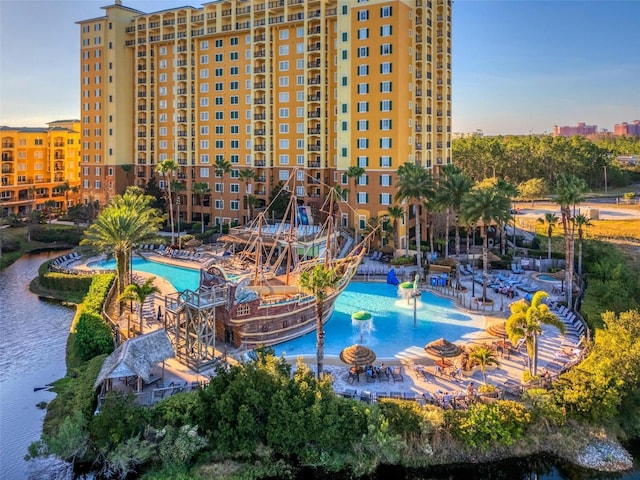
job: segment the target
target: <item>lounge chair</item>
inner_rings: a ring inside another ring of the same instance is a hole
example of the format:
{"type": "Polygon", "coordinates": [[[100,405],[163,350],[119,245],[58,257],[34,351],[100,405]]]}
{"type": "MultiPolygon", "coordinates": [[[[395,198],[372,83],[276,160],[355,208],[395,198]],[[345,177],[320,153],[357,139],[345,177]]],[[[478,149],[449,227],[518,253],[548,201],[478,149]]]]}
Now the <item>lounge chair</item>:
{"type": "Polygon", "coordinates": [[[400,366],[396,366],[392,369],[391,374],[394,382],[403,382],[404,379],[402,373],[402,369],[400,366]]]}
{"type": "Polygon", "coordinates": [[[373,397],[371,392],[369,391],[361,391],[359,399],[364,402],[369,404],[372,403],[373,397]]]}

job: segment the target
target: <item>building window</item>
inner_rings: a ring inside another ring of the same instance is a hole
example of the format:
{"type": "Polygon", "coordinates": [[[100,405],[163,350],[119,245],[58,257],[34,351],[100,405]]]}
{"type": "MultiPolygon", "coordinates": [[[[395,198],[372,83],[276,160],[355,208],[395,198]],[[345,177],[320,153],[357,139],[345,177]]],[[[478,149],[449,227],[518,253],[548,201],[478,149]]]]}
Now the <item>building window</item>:
{"type": "Polygon", "coordinates": [[[360,39],[365,39],[369,38],[369,29],[367,28],[359,28],[357,31],[357,38],[360,39]]]}
{"type": "Polygon", "coordinates": [[[369,48],[367,47],[358,47],[357,52],[357,57],[361,58],[366,57],[368,57],[369,53],[369,48]]]}
{"type": "Polygon", "coordinates": [[[392,26],[390,25],[384,25],[380,27],[380,36],[383,37],[387,37],[392,35],[392,26]]]}
{"type": "Polygon", "coordinates": [[[380,14],[381,18],[387,18],[392,16],[392,7],[390,6],[382,6],[380,10],[380,14]]]}
{"type": "Polygon", "coordinates": [[[367,65],[358,65],[357,70],[357,75],[360,76],[364,76],[368,75],[369,71],[369,66],[367,65]]]}
{"type": "Polygon", "coordinates": [[[364,21],[368,20],[369,16],[369,14],[368,10],[364,9],[366,10],[361,10],[357,12],[357,20],[360,21],[364,21]]]}
{"type": "Polygon", "coordinates": [[[383,205],[390,205],[391,203],[391,194],[389,193],[381,193],[379,199],[380,197],[380,204],[383,205]]]}
{"type": "Polygon", "coordinates": [[[357,85],[357,93],[360,94],[368,94],[369,92],[369,84],[365,83],[361,83],[357,85]]]}
{"type": "Polygon", "coordinates": [[[368,203],[368,194],[364,192],[358,192],[357,195],[357,202],[360,204],[364,204],[368,203]]]}
{"type": "Polygon", "coordinates": [[[391,55],[392,51],[392,45],[390,44],[382,44],[380,47],[380,54],[383,55],[391,55]]]}
{"type": "Polygon", "coordinates": [[[357,123],[357,130],[360,131],[367,131],[368,129],[368,124],[369,124],[368,120],[358,120],[357,123]]]}
{"type": "Polygon", "coordinates": [[[380,148],[385,149],[390,149],[392,146],[392,139],[389,137],[384,137],[380,139],[380,148]]]}
{"type": "Polygon", "coordinates": [[[380,65],[380,73],[383,74],[388,74],[392,72],[392,63],[390,62],[385,62],[380,65]]]}
{"type": "Polygon", "coordinates": [[[364,168],[368,167],[369,163],[368,158],[367,156],[359,156],[358,155],[357,160],[358,167],[364,168]]]}
{"type": "Polygon", "coordinates": [[[380,120],[380,129],[383,130],[391,130],[392,126],[392,120],[390,119],[384,119],[380,120]]]}
{"type": "Polygon", "coordinates": [[[385,81],[380,83],[380,92],[383,93],[388,93],[392,92],[392,82],[390,81],[385,81]]]}
{"type": "Polygon", "coordinates": [[[358,138],[357,141],[357,148],[360,149],[367,149],[369,146],[369,142],[367,138],[358,138]]]}
{"type": "Polygon", "coordinates": [[[383,186],[387,186],[387,187],[391,186],[391,175],[387,174],[384,174],[380,176],[380,185],[383,186]]]}

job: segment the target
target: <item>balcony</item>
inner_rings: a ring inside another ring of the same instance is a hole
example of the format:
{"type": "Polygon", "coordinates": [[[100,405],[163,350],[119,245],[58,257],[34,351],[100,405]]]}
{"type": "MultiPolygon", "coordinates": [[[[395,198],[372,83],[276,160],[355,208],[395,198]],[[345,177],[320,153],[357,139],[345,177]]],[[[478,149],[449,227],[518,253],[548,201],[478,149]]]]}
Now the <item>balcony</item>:
{"type": "Polygon", "coordinates": [[[254,162],[254,166],[257,167],[265,167],[266,165],[266,161],[264,160],[255,160],[254,162]]]}

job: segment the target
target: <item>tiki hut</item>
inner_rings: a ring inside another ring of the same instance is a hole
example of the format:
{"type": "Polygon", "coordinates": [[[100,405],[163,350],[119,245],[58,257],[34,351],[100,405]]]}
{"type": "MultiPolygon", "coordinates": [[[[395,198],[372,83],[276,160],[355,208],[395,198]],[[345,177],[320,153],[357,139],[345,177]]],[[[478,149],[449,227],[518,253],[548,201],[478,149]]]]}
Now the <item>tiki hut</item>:
{"type": "Polygon", "coordinates": [[[151,371],[153,367],[167,359],[175,356],[172,344],[165,330],[160,329],[125,341],[106,358],[94,385],[95,389],[106,381],[110,384],[110,380],[132,377],[137,377],[137,391],[142,390],[142,382],[151,383],[155,380],[152,376],[151,371]]]}

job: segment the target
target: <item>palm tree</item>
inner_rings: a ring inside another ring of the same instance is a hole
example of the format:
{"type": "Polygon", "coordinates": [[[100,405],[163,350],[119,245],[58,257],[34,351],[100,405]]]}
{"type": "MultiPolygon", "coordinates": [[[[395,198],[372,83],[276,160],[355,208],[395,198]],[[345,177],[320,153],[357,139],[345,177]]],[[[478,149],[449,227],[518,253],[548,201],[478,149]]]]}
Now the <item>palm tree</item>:
{"type": "Polygon", "coordinates": [[[590,218],[583,214],[577,214],[573,219],[574,224],[578,230],[578,275],[582,276],[582,256],[583,242],[584,228],[588,226],[593,226],[590,222],[590,218]]]}
{"type": "Polygon", "coordinates": [[[253,217],[253,214],[254,208],[258,203],[259,200],[257,196],[248,193],[247,197],[248,219],[249,222],[253,217]]]}
{"type": "Polygon", "coordinates": [[[249,189],[249,183],[256,179],[256,173],[251,168],[247,168],[239,171],[239,177],[245,184],[245,192],[247,200],[247,224],[250,220],[249,209],[249,203],[248,198],[250,194],[249,189]]]}
{"type": "Polygon", "coordinates": [[[358,237],[358,227],[356,219],[357,187],[357,179],[365,174],[365,168],[358,166],[351,166],[346,170],[346,175],[349,179],[353,180],[353,190],[352,202],[348,202],[353,204],[352,208],[353,216],[353,226],[355,233],[355,238],[357,243],[358,237]]]}
{"type": "MultiPolygon", "coordinates": [[[[510,206],[512,199],[518,197],[519,193],[517,186],[506,181],[499,177],[496,182],[496,188],[504,195],[509,198],[510,206]]],[[[502,255],[505,255],[506,247],[506,242],[505,227],[507,222],[509,219],[508,217],[503,223],[499,224],[500,230],[501,252],[502,255]]],[[[514,253],[515,251],[515,227],[516,229],[515,220],[515,216],[513,216],[514,230],[514,253]]]]}
{"type": "Polygon", "coordinates": [[[462,205],[462,220],[468,224],[475,224],[482,223],[481,229],[483,241],[483,291],[482,302],[488,301],[486,293],[488,274],[488,234],[490,226],[493,224],[499,225],[505,222],[509,217],[510,202],[509,198],[500,191],[494,187],[486,187],[473,189],[468,195],[464,197],[462,205]]]}
{"type": "MultiPolygon", "coordinates": [[[[440,178],[434,197],[434,204],[442,209],[451,210],[455,213],[455,228],[456,256],[460,255],[460,223],[459,214],[464,196],[470,192],[473,187],[473,181],[465,174],[451,164],[443,167],[444,176],[440,178]]],[[[447,247],[448,245],[448,238],[449,233],[447,227],[447,247]]]]}
{"type": "Polygon", "coordinates": [[[553,231],[557,225],[559,218],[553,213],[545,213],[544,217],[537,218],[537,223],[545,224],[547,225],[548,245],[548,260],[551,260],[551,243],[553,231]]]}
{"type": "Polygon", "coordinates": [[[149,206],[153,198],[146,195],[133,195],[125,192],[122,196],[113,197],[107,207],[101,211],[92,224],[85,232],[81,245],[92,245],[102,252],[111,253],[115,257],[118,283],[118,294],[120,295],[124,292],[132,247],[137,244],[156,239],[163,220],[161,213],[149,206]]]}
{"type": "MultiPolygon", "coordinates": [[[[392,221],[392,226],[394,238],[394,248],[397,249],[399,248],[399,241],[398,220],[403,218],[405,214],[404,208],[400,206],[390,206],[387,210],[388,215],[392,221]]],[[[407,247],[408,250],[408,244],[407,247]]]]}
{"type": "Polygon", "coordinates": [[[119,295],[118,299],[119,301],[130,300],[138,303],[139,329],[141,335],[143,332],[143,306],[145,301],[151,294],[161,292],[153,283],[155,277],[152,277],[145,280],[145,282],[141,285],[135,283],[131,283],[125,287],[123,293],[119,295]]]}
{"type": "Polygon", "coordinates": [[[63,211],[66,214],[68,210],[68,194],[72,187],[70,185],[68,181],[65,181],[57,187],[60,192],[64,195],[65,199],[63,211]]]}
{"type": "Polygon", "coordinates": [[[573,175],[561,174],[557,177],[555,186],[556,198],[556,203],[560,204],[563,230],[565,242],[565,253],[566,257],[565,280],[567,287],[565,292],[567,304],[572,309],[573,278],[574,264],[574,226],[571,220],[572,216],[571,208],[574,207],[584,199],[584,194],[588,189],[586,182],[580,178],[573,175]]]}
{"type": "Polygon", "coordinates": [[[323,327],[324,303],[331,290],[334,289],[341,279],[336,269],[332,268],[326,268],[322,265],[316,265],[313,270],[303,272],[299,279],[299,286],[304,290],[311,294],[315,297],[316,309],[317,357],[317,377],[320,378],[323,370],[324,348],[324,341],[325,333],[323,327]]]}
{"type": "Polygon", "coordinates": [[[186,190],[186,187],[182,181],[178,180],[173,180],[171,185],[172,190],[175,194],[176,212],[176,217],[177,229],[176,231],[177,235],[179,244],[180,242],[180,232],[181,228],[180,221],[180,206],[182,203],[180,195],[180,192],[186,190]]]}
{"type": "MultiPolygon", "coordinates": [[[[214,171],[216,176],[221,178],[221,183],[224,187],[224,180],[225,175],[231,171],[231,163],[223,158],[217,158],[214,164],[214,171]]],[[[220,228],[219,232],[222,233],[222,206],[220,209],[220,224],[219,228],[220,228]]],[[[221,197],[223,197],[222,193],[224,192],[224,188],[220,191],[221,197]]]]}
{"type": "Polygon", "coordinates": [[[532,378],[537,374],[538,346],[537,337],[542,334],[542,324],[555,326],[563,335],[566,329],[565,324],[554,314],[550,310],[544,302],[548,295],[545,291],[538,291],[533,296],[529,306],[524,302],[515,302],[510,305],[511,314],[506,322],[506,331],[511,343],[515,344],[523,337],[527,347],[527,351],[529,360],[529,372],[532,378]]]}
{"type": "Polygon", "coordinates": [[[394,198],[396,201],[409,200],[413,205],[416,216],[416,226],[415,230],[417,253],[417,260],[418,270],[421,266],[420,223],[420,202],[432,196],[432,179],[431,174],[421,167],[411,163],[405,163],[398,168],[397,173],[398,176],[397,191],[394,198]]]}
{"type": "Polygon", "coordinates": [[[210,188],[208,182],[194,182],[192,185],[192,191],[196,196],[198,200],[198,203],[200,207],[201,217],[201,232],[203,235],[205,230],[204,226],[205,222],[204,220],[203,201],[203,197],[210,192],[210,188]]]}
{"type": "Polygon", "coordinates": [[[469,354],[469,359],[477,362],[480,367],[482,374],[483,378],[483,382],[486,386],[487,383],[486,376],[486,366],[492,365],[499,366],[499,362],[495,355],[495,352],[489,348],[485,346],[479,346],[472,349],[469,354]]]}
{"type": "Polygon", "coordinates": [[[174,159],[165,159],[159,163],[156,167],[157,172],[167,177],[165,183],[167,188],[168,202],[168,206],[171,229],[171,243],[175,244],[175,230],[173,210],[172,205],[172,174],[179,169],[179,165],[174,159]]]}

